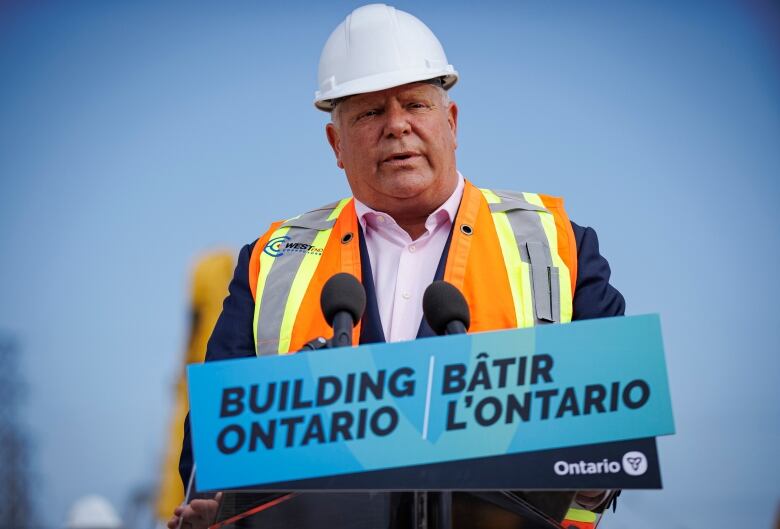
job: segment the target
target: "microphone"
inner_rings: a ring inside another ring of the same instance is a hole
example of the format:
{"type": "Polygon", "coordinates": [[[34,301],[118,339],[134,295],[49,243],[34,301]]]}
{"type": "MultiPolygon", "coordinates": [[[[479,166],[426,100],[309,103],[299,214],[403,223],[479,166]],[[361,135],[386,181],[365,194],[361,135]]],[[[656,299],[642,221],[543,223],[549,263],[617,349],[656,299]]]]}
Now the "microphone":
{"type": "Polygon", "coordinates": [[[352,346],[352,332],[355,325],[360,321],[366,305],[366,298],[363,286],[353,275],[346,273],[339,273],[332,276],[324,285],[321,294],[321,306],[323,314],[327,322],[334,329],[334,334],[330,342],[330,347],[352,346]]]}
{"type": "Polygon", "coordinates": [[[453,285],[444,281],[434,281],[425,291],[423,298],[423,311],[426,320],[434,332],[438,335],[465,334],[470,326],[470,311],[466,300],[460,291],[453,285]]]}

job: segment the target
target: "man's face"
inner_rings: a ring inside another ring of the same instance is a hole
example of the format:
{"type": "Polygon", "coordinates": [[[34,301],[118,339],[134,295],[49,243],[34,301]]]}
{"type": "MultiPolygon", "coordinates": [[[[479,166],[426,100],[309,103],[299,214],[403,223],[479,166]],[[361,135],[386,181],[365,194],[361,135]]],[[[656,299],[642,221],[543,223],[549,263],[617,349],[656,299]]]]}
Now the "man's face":
{"type": "Polygon", "coordinates": [[[457,107],[453,102],[446,102],[440,89],[428,83],[414,83],[381,91],[355,95],[340,103],[332,122],[326,128],[328,139],[336,155],[338,166],[344,169],[354,196],[374,209],[401,216],[427,215],[443,203],[453,192],[457,182],[455,160],[457,116],[457,107]]]}

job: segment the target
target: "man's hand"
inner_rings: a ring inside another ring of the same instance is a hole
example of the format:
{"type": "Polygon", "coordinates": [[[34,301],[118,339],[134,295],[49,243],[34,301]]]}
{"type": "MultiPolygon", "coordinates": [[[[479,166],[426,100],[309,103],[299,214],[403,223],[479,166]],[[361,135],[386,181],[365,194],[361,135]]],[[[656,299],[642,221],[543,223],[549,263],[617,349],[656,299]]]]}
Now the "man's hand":
{"type": "Polygon", "coordinates": [[[216,516],[222,497],[222,492],[216,494],[215,499],[194,499],[188,505],[183,504],[175,508],[173,515],[166,525],[170,529],[178,529],[181,520],[181,527],[188,529],[206,529],[215,522],[216,516]]]}
{"type": "Polygon", "coordinates": [[[608,490],[582,490],[577,492],[575,499],[576,502],[583,507],[589,510],[594,510],[602,504],[607,497],[610,491],[608,490]]]}

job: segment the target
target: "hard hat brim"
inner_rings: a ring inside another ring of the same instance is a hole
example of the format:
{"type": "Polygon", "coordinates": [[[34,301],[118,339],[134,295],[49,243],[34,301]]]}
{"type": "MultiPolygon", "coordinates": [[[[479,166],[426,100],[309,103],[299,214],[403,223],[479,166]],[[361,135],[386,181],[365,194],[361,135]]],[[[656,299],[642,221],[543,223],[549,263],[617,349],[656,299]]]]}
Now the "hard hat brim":
{"type": "Polygon", "coordinates": [[[436,72],[428,68],[416,70],[408,70],[401,72],[390,72],[362,78],[353,81],[342,83],[335,88],[324,92],[316,91],[314,104],[317,109],[330,113],[339,99],[353,95],[374,92],[408,84],[438,78],[442,78],[442,88],[447,90],[456,84],[458,77],[458,73],[451,64],[446,67],[436,72]]]}

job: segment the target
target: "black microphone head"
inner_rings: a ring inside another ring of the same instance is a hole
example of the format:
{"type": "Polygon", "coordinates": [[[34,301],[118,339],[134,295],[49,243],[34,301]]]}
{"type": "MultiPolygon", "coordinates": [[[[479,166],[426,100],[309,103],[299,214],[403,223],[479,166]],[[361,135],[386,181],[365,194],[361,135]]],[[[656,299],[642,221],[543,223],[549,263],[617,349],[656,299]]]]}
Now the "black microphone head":
{"type": "Polygon", "coordinates": [[[462,322],[467,331],[470,325],[470,311],[466,300],[461,292],[453,285],[444,281],[434,281],[425,291],[423,298],[423,309],[426,320],[436,334],[441,335],[445,334],[446,328],[449,323],[455,320],[462,322]]]}
{"type": "Polygon", "coordinates": [[[346,273],[339,273],[332,276],[324,285],[321,294],[321,306],[324,317],[329,325],[333,326],[333,320],[337,313],[344,311],[348,312],[351,316],[353,321],[353,325],[356,325],[363,315],[366,303],[366,298],[365,291],[362,285],[353,275],[346,273]]]}

